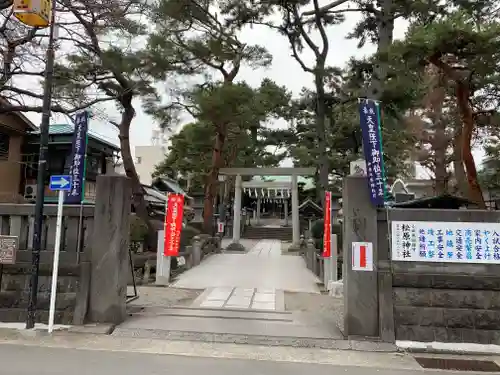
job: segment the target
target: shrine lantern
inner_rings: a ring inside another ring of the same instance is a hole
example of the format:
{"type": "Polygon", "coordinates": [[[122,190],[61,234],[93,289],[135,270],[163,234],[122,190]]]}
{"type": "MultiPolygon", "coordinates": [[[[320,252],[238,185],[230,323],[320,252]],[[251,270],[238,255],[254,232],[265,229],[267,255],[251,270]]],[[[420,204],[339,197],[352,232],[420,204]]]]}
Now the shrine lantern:
{"type": "Polygon", "coordinates": [[[49,26],[50,20],[51,4],[51,0],[14,0],[13,4],[14,14],[17,19],[21,22],[29,26],[36,27],[45,27],[49,26]]]}

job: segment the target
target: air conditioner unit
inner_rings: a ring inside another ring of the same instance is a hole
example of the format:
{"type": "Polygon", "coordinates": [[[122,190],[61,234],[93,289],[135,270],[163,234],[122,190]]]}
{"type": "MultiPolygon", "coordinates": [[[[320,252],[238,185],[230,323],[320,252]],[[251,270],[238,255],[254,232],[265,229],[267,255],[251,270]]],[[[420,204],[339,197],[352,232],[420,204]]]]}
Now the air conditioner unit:
{"type": "Polygon", "coordinates": [[[27,184],[24,189],[24,198],[27,199],[36,199],[36,195],[37,185],[35,184],[27,184]]]}

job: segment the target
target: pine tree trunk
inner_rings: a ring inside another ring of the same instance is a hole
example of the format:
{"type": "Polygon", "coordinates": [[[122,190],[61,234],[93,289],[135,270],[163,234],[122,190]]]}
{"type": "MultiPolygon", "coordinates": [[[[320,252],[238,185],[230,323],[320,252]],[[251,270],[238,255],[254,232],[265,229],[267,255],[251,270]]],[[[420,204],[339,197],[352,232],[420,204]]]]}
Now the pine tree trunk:
{"type": "Polygon", "coordinates": [[[151,223],[146,203],[144,197],[144,193],[138,176],[135,167],[131,152],[130,139],[129,135],[131,123],[135,115],[135,111],[131,103],[131,98],[129,102],[122,103],[124,108],[119,126],[119,137],[124,169],[127,176],[131,179],[132,187],[132,202],[137,216],[138,216],[144,221],[148,228],[148,235],[146,239],[146,246],[151,249],[155,247],[155,230],[151,223]]]}
{"type": "Polygon", "coordinates": [[[461,130],[462,126],[461,123],[457,123],[453,141],[453,154],[454,158],[453,163],[454,174],[456,183],[456,189],[458,194],[463,197],[467,197],[468,188],[468,184],[463,162],[462,151],[462,143],[461,130]]]}
{"type": "Polygon", "coordinates": [[[457,82],[457,87],[456,91],[458,108],[463,121],[462,134],[462,144],[461,142],[463,163],[465,168],[469,189],[469,193],[470,199],[477,203],[480,209],[485,209],[486,207],[481,187],[478,180],[477,171],[471,148],[472,146],[472,139],[474,127],[473,111],[469,103],[469,93],[468,83],[461,82],[457,82]]]}
{"type": "Polygon", "coordinates": [[[319,181],[321,189],[321,193],[320,197],[322,206],[324,206],[324,202],[325,196],[324,192],[328,190],[329,184],[329,175],[330,169],[329,164],[329,160],[326,149],[327,149],[326,136],[326,100],[323,80],[323,76],[319,74],[316,74],[315,79],[315,83],[317,92],[316,115],[316,128],[318,140],[319,164],[319,181]]]}
{"type": "Polygon", "coordinates": [[[205,187],[203,219],[203,229],[206,234],[211,234],[213,230],[213,212],[214,200],[217,190],[219,170],[223,164],[223,156],[222,154],[225,142],[226,125],[224,123],[220,128],[216,135],[212,157],[212,164],[206,180],[205,187]]]}
{"type": "Polygon", "coordinates": [[[445,130],[445,122],[441,119],[437,119],[435,125],[435,137],[434,141],[435,153],[435,188],[436,194],[440,195],[448,192],[448,175],[446,159],[446,154],[447,146],[445,130]]]}

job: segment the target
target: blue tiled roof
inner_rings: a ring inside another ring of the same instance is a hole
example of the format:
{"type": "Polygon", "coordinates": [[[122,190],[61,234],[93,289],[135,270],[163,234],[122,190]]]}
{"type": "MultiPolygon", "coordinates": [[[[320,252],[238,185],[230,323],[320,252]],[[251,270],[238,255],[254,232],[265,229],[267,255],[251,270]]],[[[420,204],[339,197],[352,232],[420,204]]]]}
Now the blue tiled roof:
{"type": "MultiPolygon", "coordinates": [[[[49,126],[49,135],[72,135],[74,131],[74,125],[70,124],[53,124],[49,126]]],[[[117,150],[121,149],[119,146],[111,142],[104,139],[99,135],[93,131],[89,130],[89,137],[93,139],[109,146],[117,150]]],[[[31,134],[40,134],[40,130],[38,129],[31,132],[31,134]]]]}

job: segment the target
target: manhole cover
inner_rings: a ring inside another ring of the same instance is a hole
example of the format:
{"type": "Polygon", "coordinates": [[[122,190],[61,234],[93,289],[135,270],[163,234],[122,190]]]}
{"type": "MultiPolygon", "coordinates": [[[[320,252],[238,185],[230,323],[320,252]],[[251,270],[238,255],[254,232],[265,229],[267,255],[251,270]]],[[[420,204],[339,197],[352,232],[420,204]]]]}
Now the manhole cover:
{"type": "Polygon", "coordinates": [[[439,369],[446,370],[465,371],[488,372],[500,372],[500,367],[493,361],[472,360],[460,359],[435,358],[429,357],[414,357],[420,366],[427,369],[439,369]]]}

